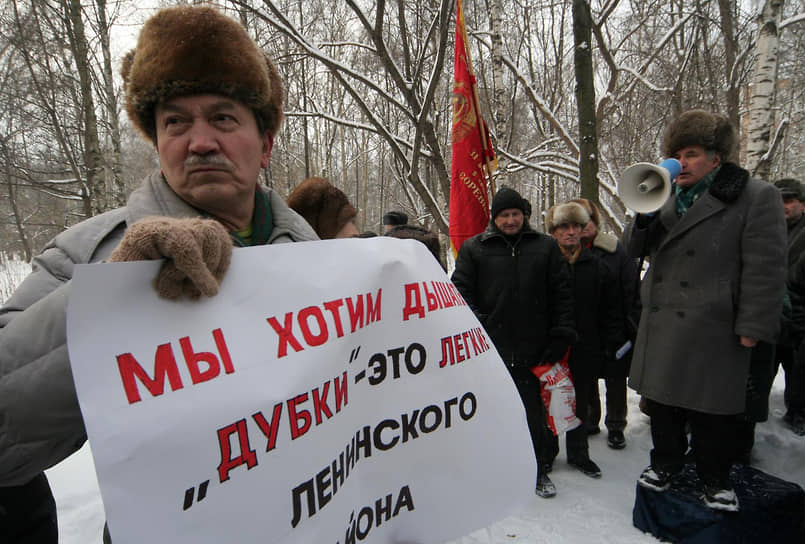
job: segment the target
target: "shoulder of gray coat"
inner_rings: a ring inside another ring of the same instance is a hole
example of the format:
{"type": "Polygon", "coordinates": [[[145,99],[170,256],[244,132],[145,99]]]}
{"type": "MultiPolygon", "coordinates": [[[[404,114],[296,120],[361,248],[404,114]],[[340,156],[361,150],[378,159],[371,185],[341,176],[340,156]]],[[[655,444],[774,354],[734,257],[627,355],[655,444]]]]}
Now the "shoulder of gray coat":
{"type": "Polygon", "coordinates": [[[268,193],[274,225],[269,243],[275,243],[309,241],[319,240],[319,238],[308,222],[300,215],[289,207],[276,191],[269,189],[261,189],[268,193]]]}
{"type": "Polygon", "coordinates": [[[127,212],[124,206],[89,218],[71,227],[59,234],[46,246],[45,250],[55,247],[65,252],[74,263],[87,263],[92,261],[98,247],[103,242],[121,225],[125,225],[127,212]]]}

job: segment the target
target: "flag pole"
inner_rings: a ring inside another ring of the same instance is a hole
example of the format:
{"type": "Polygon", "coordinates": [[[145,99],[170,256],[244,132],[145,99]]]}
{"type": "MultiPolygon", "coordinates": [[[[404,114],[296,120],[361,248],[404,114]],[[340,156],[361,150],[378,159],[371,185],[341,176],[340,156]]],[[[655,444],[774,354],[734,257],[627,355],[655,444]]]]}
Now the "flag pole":
{"type": "Polygon", "coordinates": [[[481,114],[478,94],[476,84],[476,77],[472,63],[466,31],[466,26],[464,22],[464,15],[461,6],[461,0],[457,0],[457,6],[461,13],[462,22],[461,29],[465,56],[468,70],[472,79],[473,105],[474,110],[478,123],[478,127],[482,147],[484,154],[483,166],[488,182],[490,192],[489,201],[490,203],[496,192],[496,190],[489,163],[487,141],[487,130],[484,130],[483,118],[481,114]]]}

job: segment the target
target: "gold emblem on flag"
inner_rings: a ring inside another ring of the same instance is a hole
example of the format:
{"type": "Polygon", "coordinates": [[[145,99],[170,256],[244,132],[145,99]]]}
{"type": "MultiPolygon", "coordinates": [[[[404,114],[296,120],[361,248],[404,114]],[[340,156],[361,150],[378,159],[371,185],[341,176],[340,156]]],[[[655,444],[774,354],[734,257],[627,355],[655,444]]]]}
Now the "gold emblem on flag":
{"type": "Polygon", "coordinates": [[[461,81],[455,82],[452,98],[453,113],[452,143],[463,141],[472,131],[477,130],[477,118],[472,103],[472,91],[469,85],[461,81]]]}

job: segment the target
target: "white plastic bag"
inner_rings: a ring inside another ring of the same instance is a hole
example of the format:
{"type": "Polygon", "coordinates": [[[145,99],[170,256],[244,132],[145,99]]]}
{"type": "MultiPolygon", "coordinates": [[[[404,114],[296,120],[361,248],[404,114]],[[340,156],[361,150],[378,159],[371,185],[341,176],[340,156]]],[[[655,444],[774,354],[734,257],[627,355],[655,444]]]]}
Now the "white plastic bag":
{"type": "Polygon", "coordinates": [[[546,415],[547,425],[555,435],[574,429],[583,423],[576,415],[576,401],[575,392],[568,363],[569,349],[562,359],[552,364],[539,365],[532,368],[532,372],[539,378],[541,386],[540,391],[543,403],[546,409],[546,415]]]}

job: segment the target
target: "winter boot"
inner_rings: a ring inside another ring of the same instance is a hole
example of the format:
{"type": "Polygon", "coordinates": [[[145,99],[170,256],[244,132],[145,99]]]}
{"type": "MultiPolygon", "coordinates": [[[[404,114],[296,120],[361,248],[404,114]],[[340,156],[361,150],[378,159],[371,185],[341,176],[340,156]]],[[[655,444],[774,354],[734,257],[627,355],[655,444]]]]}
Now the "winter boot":
{"type": "Polygon", "coordinates": [[[543,498],[550,498],[555,496],[557,491],[555,486],[546,473],[542,472],[538,476],[536,486],[536,494],[543,498]]]}
{"type": "Polygon", "coordinates": [[[638,480],[638,484],[646,488],[661,492],[667,490],[670,486],[673,480],[676,475],[669,472],[653,468],[652,466],[648,466],[641,474],[638,480]]]}
{"type": "Polygon", "coordinates": [[[608,436],[607,445],[612,449],[618,450],[626,448],[626,444],[624,435],[623,431],[613,430],[608,432],[608,436]]]}
{"type": "Polygon", "coordinates": [[[729,487],[703,485],[702,498],[705,505],[711,509],[730,512],[735,512],[739,511],[739,502],[735,490],[729,487]]]}
{"type": "Polygon", "coordinates": [[[579,470],[584,474],[593,478],[601,478],[601,471],[597,464],[588,458],[575,458],[573,459],[568,459],[568,464],[579,470]]]}

